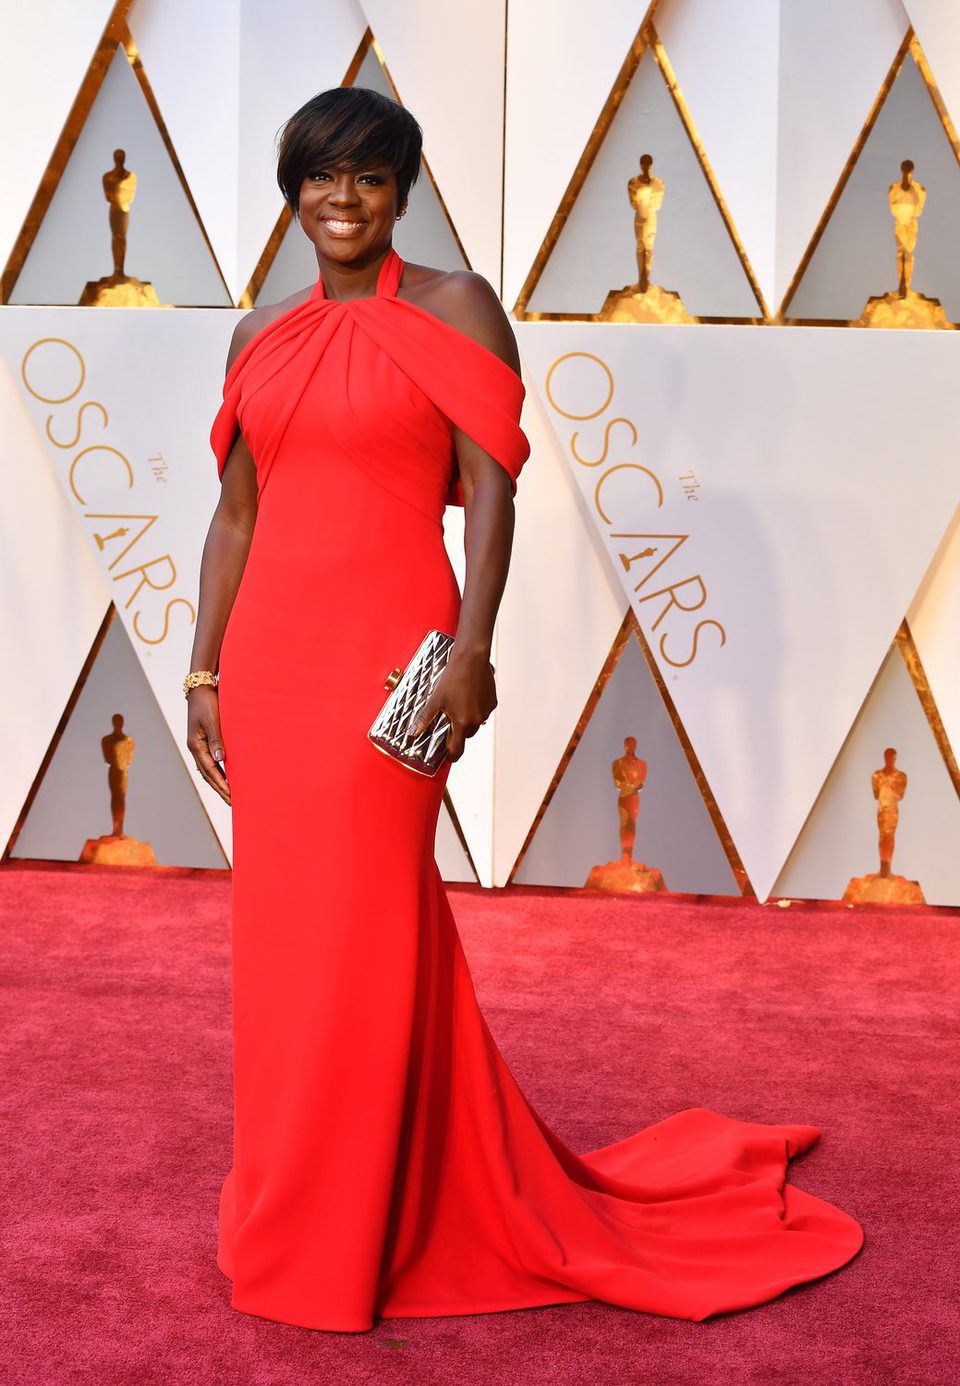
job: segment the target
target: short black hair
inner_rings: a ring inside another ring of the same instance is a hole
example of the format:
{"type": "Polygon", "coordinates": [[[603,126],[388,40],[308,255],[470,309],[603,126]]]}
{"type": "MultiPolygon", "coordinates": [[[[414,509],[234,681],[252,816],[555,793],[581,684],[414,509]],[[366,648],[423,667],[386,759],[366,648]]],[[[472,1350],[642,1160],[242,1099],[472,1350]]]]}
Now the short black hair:
{"type": "Polygon", "coordinates": [[[333,88],[319,93],[304,104],[282,125],[278,142],[277,181],[287,203],[297,215],[302,180],[319,166],[339,164],[354,169],[373,162],[383,162],[393,170],[397,182],[398,209],[402,209],[421,168],[422,130],[415,118],[399,103],[370,88],[352,86],[333,88]]]}

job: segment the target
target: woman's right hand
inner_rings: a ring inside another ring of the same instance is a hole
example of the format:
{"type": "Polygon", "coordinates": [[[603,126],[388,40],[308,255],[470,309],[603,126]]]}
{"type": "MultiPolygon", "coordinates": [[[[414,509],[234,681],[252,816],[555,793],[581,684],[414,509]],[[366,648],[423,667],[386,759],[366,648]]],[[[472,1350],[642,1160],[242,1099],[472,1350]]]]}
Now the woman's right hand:
{"type": "Polygon", "coordinates": [[[187,743],[198,770],[204,779],[220,796],[226,804],[231,805],[230,789],[223,768],[224,752],[220,729],[218,694],[210,685],[201,685],[188,692],[188,728],[187,743]]]}

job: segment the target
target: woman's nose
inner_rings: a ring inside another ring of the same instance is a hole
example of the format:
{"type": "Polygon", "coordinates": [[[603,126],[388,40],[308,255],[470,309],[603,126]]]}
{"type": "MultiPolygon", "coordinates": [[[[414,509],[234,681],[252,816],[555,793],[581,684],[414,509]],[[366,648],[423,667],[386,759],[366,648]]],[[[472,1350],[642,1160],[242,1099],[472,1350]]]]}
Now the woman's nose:
{"type": "Polygon", "coordinates": [[[337,176],[328,198],[339,204],[348,204],[356,200],[356,192],[352,177],[348,174],[337,176]]]}

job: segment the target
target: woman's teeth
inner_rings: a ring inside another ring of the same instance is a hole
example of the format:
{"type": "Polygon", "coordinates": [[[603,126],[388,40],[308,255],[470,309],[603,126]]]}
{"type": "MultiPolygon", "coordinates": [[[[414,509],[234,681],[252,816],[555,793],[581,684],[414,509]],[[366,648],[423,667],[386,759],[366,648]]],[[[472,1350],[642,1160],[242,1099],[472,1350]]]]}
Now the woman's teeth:
{"type": "Polygon", "coordinates": [[[329,231],[336,235],[350,235],[362,227],[362,222],[325,218],[323,223],[329,231]]]}

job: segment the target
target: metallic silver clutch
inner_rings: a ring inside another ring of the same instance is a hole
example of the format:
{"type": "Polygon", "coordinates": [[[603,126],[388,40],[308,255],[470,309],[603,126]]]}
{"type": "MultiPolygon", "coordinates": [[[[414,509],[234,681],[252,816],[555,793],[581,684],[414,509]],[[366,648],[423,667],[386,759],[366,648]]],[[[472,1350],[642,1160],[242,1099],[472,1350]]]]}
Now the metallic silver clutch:
{"type": "Polygon", "coordinates": [[[410,734],[410,725],[424,705],[448,661],[455,638],[439,630],[430,630],[426,635],[404,670],[394,669],[385,681],[384,687],[392,690],[367,734],[374,746],[417,773],[430,776],[437,772],[447,755],[446,740],[451,726],[446,714],[440,713],[427,728],[415,737],[410,734]]]}

